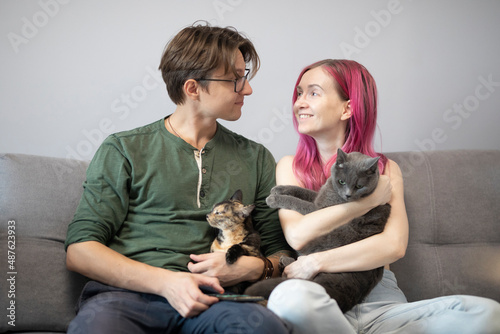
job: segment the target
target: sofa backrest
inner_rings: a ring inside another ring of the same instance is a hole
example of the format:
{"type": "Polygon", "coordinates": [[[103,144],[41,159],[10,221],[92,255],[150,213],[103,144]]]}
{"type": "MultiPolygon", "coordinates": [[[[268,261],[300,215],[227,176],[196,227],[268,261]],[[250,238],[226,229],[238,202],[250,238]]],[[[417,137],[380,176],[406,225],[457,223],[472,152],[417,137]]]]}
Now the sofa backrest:
{"type": "Polygon", "coordinates": [[[82,185],[88,163],[80,161],[16,154],[0,154],[0,246],[2,279],[0,281],[2,320],[0,324],[0,333],[7,330],[24,331],[32,330],[39,331],[65,331],[69,322],[75,315],[76,302],[85,281],[84,277],[66,270],[64,243],[68,224],[72,219],[83,190],[82,185]],[[7,322],[15,318],[15,327],[7,322]],[[11,255],[11,262],[7,263],[7,255],[11,255]],[[6,313],[15,317],[5,318],[6,313]],[[5,275],[12,280],[6,281],[5,275]]]}
{"type": "MultiPolygon", "coordinates": [[[[392,265],[400,286],[410,301],[452,294],[468,294],[489,297],[500,301],[500,165],[500,151],[438,151],[432,152],[402,152],[386,154],[400,165],[405,181],[405,200],[410,226],[410,238],[406,256],[392,265]]],[[[6,311],[14,300],[15,310],[6,312],[15,314],[15,328],[11,327],[6,320],[0,322],[0,333],[7,330],[26,331],[64,331],[75,314],[74,308],[86,278],[66,270],[64,244],[68,222],[72,219],[83,190],[82,185],[88,163],[81,161],[16,154],[0,154],[0,236],[1,272],[14,280],[0,279],[0,309],[6,311]],[[7,259],[9,248],[9,234],[14,237],[14,256],[11,269],[7,259]],[[16,296],[9,297],[8,291],[13,289],[16,296]]]]}
{"type": "Polygon", "coordinates": [[[399,285],[410,301],[454,294],[468,294],[487,297],[500,301],[500,151],[476,150],[457,150],[455,151],[441,151],[390,153],[386,155],[397,162],[402,170],[405,186],[405,202],[409,220],[410,234],[409,244],[404,258],[391,265],[391,269],[395,272],[399,285]]]}

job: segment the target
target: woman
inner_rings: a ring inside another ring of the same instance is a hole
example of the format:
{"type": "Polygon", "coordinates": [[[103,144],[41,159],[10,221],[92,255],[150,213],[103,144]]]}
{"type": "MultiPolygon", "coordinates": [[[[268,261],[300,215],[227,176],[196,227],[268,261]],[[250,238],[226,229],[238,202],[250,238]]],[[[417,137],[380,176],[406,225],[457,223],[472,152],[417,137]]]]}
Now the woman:
{"type": "Polygon", "coordinates": [[[408,222],[403,195],[403,179],[398,164],[373,150],[373,139],[376,126],[377,108],[377,93],[374,79],[362,65],[350,60],[324,60],[306,67],[299,76],[293,96],[294,125],[300,136],[296,155],[283,157],[277,165],[277,183],[283,185],[295,185],[318,190],[329,176],[330,168],[335,161],[337,149],[341,148],[347,153],[357,151],[374,157],[380,155],[379,168],[382,174],[377,187],[372,195],[357,201],[334,206],[303,215],[291,210],[281,209],[279,213],[282,227],[288,242],[294,249],[299,250],[311,240],[334,229],[367,212],[373,207],[386,203],[391,204],[391,214],[383,232],[358,242],[327,251],[299,257],[297,261],[286,267],[283,274],[290,278],[310,279],[320,272],[340,272],[370,270],[384,265],[384,277],[363,302],[344,314],[321,286],[308,280],[290,279],[279,285],[270,296],[268,307],[293,326],[296,333],[500,333],[500,304],[490,299],[470,296],[451,296],[409,303],[397,285],[394,275],[389,269],[389,264],[404,256],[408,241],[408,222]]]}

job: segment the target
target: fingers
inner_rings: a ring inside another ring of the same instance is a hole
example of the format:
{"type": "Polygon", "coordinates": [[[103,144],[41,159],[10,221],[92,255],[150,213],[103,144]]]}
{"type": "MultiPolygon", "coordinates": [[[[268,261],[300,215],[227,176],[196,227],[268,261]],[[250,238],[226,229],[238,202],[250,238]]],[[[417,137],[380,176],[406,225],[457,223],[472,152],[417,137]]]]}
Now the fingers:
{"type": "Polygon", "coordinates": [[[197,262],[201,262],[206,260],[210,258],[210,254],[212,253],[207,253],[203,254],[190,254],[190,257],[193,261],[197,262]]]}
{"type": "Polygon", "coordinates": [[[201,274],[208,276],[221,278],[227,270],[226,256],[226,252],[212,252],[214,253],[198,254],[200,255],[191,254],[190,256],[193,262],[188,263],[188,268],[192,273],[201,274]]]}
{"type": "Polygon", "coordinates": [[[318,272],[317,265],[314,259],[311,255],[306,256],[301,256],[294,262],[287,266],[284,270],[283,277],[290,278],[311,279],[316,276],[318,272]]]}
{"type": "MultiPolygon", "coordinates": [[[[190,317],[195,316],[206,310],[213,304],[219,302],[218,298],[208,295],[204,293],[199,289],[192,289],[190,292],[191,301],[187,301],[187,308],[185,317],[190,317]]],[[[224,289],[220,285],[217,279],[204,276],[200,275],[192,275],[198,285],[199,286],[203,286],[210,287],[216,293],[223,293],[224,289]]]]}
{"type": "Polygon", "coordinates": [[[215,278],[204,276],[199,276],[201,277],[197,277],[199,287],[200,286],[202,286],[207,287],[214,291],[216,292],[214,293],[223,293],[224,289],[220,284],[219,280],[215,278]]]}
{"type": "Polygon", "coordinates": [[[214,266],[212,262],[208,260],[213,259],[213,253],[208,253],[206,254],[191,254],[190,257],[194,262],[189,262],[188,264],[188,268],[192,273],[203,274],[208,274],[209,269],[210,271],[214,266]]]}
{"type": "Polygon", "coordinates": [[[282,273],[282,277],[287,278],[288,278],[289,273],[288,275],[289,268],[287,268],[290,266],[285,267],[282,273]]]}
{"type": "MultiPolygon", "coordinates": [[[[189,318],[196,316],[205,311],[209,308],[209,305],[202,303],[194,301],[190,304],[187,300],[184,305],[180,306],[177,310],[182,317],[189,318]]],[[[215,299],[217,298],[213,297],[211,297],[215,299]]]]}
{"type": "Polygon", "coordinates": [[[174,308],[178,311],[181,316],[186,317],[192,317],[198,315],[209,308],[213,304],[218,302],[218,298],[205,294],[200,290],[199,286],[205,286],[209,287],[214,291],[218,293],[223,293],[224,289],[219,284],[218,279],[204,276],[202,275],[190,275],[190,277],[184,286],[179,286],[175,294],[169,298],[169,301],[174,308]]]}
{"type": "Polygon", "coordinates": [[[390,201],[392,194],[392,186],[389,177],[385,175],[381,175],[379,179],[379,182],[377,187],[379,191],[379,197],[380,203],[381,205],[386,203],[390,201]]]}
{"type": "Polygon", "coordinates": [[[187,266],[189,271],[192,273],[196,273],[200,274],[204,272],[201,269],[201,265],[192,263],[193,262],[189,262],[187,266]]]}
{"type": "Polygon", "coordinates": [[[197,310],[205,310],[210,306],[215,303],[218,302],[218,298],[214,297],[215,296],[210,296],[204,293],[200,290],[196,291],[193,290],[191,296],[193,303],[192,301],[192,306],[191,308],[196,311],[197,310]]]}

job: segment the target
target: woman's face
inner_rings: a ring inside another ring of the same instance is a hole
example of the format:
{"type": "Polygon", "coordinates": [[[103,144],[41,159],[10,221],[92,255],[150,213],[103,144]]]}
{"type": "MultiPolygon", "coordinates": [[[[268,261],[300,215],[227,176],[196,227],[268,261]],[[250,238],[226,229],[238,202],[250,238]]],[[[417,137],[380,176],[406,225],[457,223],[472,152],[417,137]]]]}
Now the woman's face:
{"type": "Polygon", "coordinates": [[[297,87],[297,99],[293,107],[293,111],[297,120],[299,133],[306,134],[318,139],[322,136],[331,136],[339,131],[345,132],[346,122],[349,117],[346,118],[346,109],[348,112],[349,101],[344,101],[339,95],[334,84],[334,80],[332,76],[321,67],[316,67],[304,73],[297,87]]]}

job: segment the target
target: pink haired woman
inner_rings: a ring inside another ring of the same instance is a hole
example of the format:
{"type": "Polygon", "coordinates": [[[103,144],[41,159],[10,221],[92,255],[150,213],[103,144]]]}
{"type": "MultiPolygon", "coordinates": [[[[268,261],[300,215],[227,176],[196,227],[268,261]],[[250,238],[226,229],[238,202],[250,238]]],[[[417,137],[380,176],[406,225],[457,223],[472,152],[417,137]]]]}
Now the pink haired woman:
{"type": "Polygon", "coordinates": [[[294,333],[500,333],[500,304],[490,299],[470,296],[450,296],[408,303],[402,291],[398,288],[395,276],[389,269],[389,265],[405,255],[408,239],[408,222],[403,195],[403,180],[401,171],[395,162],[374,151],[373,144],[377,114],[377,93],[375,81],[366,68],[354,61],[326,59],[308,66],[299,75],[293,96],[294,125],[300,136],[296,155],[283,157],[277,165],[277,184],[298,186],[318,190],[329,176],[330,168],[335,161],[338,147],[347,152],[358,151],[373,157],[380,156],[379,167],[382,174],[375,192],[360,200],[322,209],[306,215],[282,208],[279,212],[282,227],[288,242],[294,249],[299,250],[311,240],[334,229],[367,212],[374,207],[386,203],[391,203],[391,214],[383,232],[355,243],[327,251],[299,257],[297,261],[286,267],[284,273],[290,279],[279,285],[270,296],[268,307],[294,327],[294,333]],[[381,266],[385,267],[383,279],[361,304],[344,314],[321,286],[308,280],[321,272],[344,272],[370,270],[381,266]]]}

